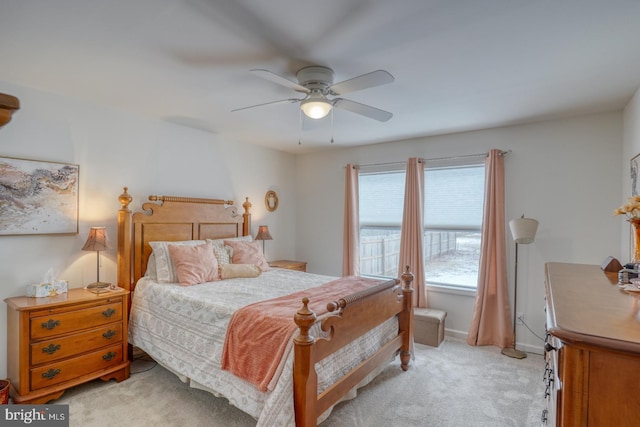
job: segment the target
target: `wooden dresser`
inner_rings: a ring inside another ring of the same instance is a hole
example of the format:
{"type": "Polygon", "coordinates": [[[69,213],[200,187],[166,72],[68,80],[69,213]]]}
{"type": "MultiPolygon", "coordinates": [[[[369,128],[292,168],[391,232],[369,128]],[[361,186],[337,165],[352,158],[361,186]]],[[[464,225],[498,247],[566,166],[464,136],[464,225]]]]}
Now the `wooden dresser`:
{"type": "Polygon", "coordinates": [[[98,295],[83,289],[70,289],[67,293],[45,298],[17,297],[7,299],[7,329],[8,373],[12,388],[12,396],[14,403],[42,404],[59,397],[70,387],[98,378],[105,380],[114,379],[121,381],[129,377],[129,362],[127,358],[127,317],[128,291],[118,290],[98,295]]]}
{"type": "Polygon", "coordinates": [[[619,427],[640,425],[640,294],[623,291],[617,287],[617,273],[604,273],[598,265],[547,263],[546,268],[546,322],[547,332],[545,348],[546,367],[545,374],[547,407],[543,413],[543,419],[548,425],[565,426],[614,426],[619,427]]]}

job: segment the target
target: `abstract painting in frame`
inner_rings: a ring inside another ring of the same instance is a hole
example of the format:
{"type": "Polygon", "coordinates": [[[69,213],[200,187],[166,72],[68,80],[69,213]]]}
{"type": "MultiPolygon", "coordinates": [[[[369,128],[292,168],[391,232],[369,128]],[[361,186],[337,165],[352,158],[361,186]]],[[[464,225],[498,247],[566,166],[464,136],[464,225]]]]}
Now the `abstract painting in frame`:
{"type": "Polygon", "coordinates": [[[4,157],[0,157],[0,235],[55,234],[69,234],[78,233],[78,205],[79,165],[4,157]]]}
{"type": "Polygon", "coordinates": [[[632,196],[636,196],[640,195],[640,185],[639,178],[638,174],[640,170],[640,153],[631,159],[630,164],[630,170],[631,184],[632,196]]]}

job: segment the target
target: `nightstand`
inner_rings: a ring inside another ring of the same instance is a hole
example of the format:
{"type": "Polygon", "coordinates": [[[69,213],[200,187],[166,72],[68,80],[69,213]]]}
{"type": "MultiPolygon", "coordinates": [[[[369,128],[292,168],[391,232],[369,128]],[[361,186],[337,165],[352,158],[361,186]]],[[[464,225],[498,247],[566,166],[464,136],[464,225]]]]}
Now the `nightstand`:
{"type": "Polygon", "coordinates": [[[11,393],[14,403],[25,404],[43,404],[60,397],[66,389],[99,378],[106,381],[112,378],[119,382],[128,378],[130,362],[127,357],[127,331],[128,291],[121,289],[100,294],[77,288],[60,295],[39,298],[31,297],[16,297],[5,299],[7,306],[7,344],[8,374],[12,387],[11,393]]]}
{"type": "Polygon", "coordinates": [[[269,266],[275,268],[282,268],[299,271],[306,272],[306,268],[307,264],[306,262],[289,260],[278,260],[269,262],[269,266]]]}

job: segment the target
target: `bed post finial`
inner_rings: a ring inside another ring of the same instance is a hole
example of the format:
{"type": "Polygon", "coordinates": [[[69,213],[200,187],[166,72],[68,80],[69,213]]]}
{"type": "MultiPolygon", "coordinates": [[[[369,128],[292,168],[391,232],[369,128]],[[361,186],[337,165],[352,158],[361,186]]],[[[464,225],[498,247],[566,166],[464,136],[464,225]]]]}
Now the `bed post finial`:
{"type": "Polygon", "coordinates": [[[311,327],[315,322],[317,318],[316,314],[308,308],[309,299],[305,296],[302,300],[303,306],[300,310],[298,310],[294,316],[294,320],[296,324],[300,330],[300,334],[294,338],[297,343],[311,343],[314,341],[314,337],[309,334],[309,331],[311,327]]]}
{"type": "Polygon", "coordinates": [[[412,283],[414,279],[414,277],[413,273],[411,273],[409,264],[405,268],[405,272],[401,275],[401,279],[405,285],[405,288],[410,288],[412,283]]]}
{"type": "Polygon", "coordinates": [[[246,236],[250,234],[251,234],[251,216],[250,209],[252,205],[249,201],[249,197],[245,197],[245,201],[242,205],[244,209],[243,218],[244,218],[243,227],[243,235],[246,236]]]}
{"type": "Polygon", "coordinates": [[[126,187],[123,187],[123,192],[119,197],[118,199],[123,209],[127,209],[132,200],[132,198],[128,193],[128,187],[124,186],[126,187]]]}

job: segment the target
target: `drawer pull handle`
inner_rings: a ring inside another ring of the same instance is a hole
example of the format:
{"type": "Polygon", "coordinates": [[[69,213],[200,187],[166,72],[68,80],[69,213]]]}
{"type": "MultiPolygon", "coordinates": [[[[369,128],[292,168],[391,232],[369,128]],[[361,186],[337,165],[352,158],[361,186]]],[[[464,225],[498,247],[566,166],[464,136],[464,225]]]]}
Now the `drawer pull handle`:
{"type": "Polygon", "coordinates": [[[53,330],[55,327],[60,325],[60,320],[56,320],[50,319],[48,321],[41,324],[42,328],[45,328],[49,330],[53,330]]]}
{"type": "Polygon", "coordinates": [[[113,308],[108,308],[108,309],[102,312],[102,315],[109,318],[114,314],[116,313],[116,310],[112,309],[113,308]]]}
{"type": "Polygon", "coordinates": [[[42,376],[43,378],[52,379],[56,376],[61,373],[60,369],[55,369],[55,370],[52,368],[46,372],[42,373],[42,376]]]}
{"type": "Polygon", "coordinates": [[[112,330],[108,330],[108,331],[102,334],[102,335],[105,339],[109,339],[113,338],[116,334],[116,332],[112,330]]]}
{"type": "Polygon", "coordinates": [[[115,352],[109,352],[101,357],[106,361],[110,361],[112,359],[117,356],[117,353],[115,352]]]}
{"type": "Polygon", "coordinates": [[[55,353],[56,351],[60,350],[61,346],[59,344],[53,345],[55,344],[50,344],[49,346],[45,347],[42,348],[42,352],[51,355],[55,353]]]}

